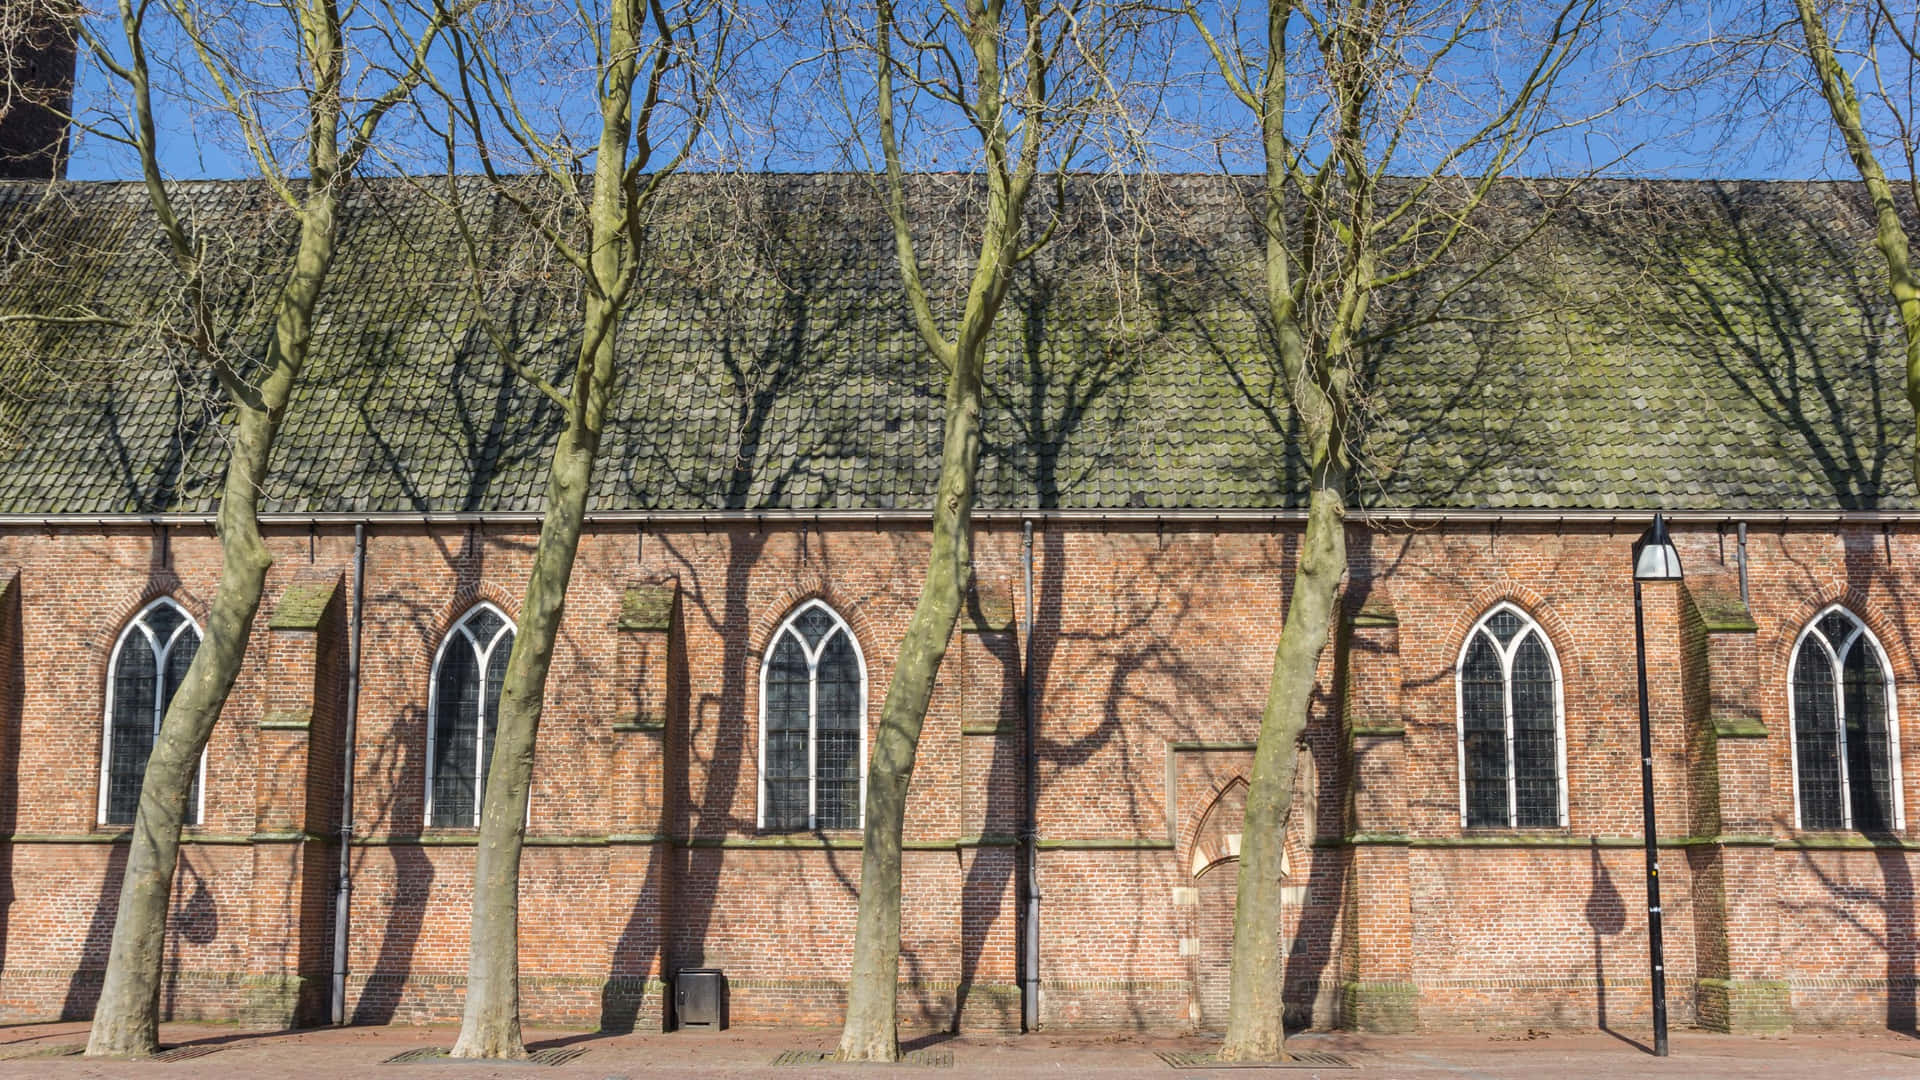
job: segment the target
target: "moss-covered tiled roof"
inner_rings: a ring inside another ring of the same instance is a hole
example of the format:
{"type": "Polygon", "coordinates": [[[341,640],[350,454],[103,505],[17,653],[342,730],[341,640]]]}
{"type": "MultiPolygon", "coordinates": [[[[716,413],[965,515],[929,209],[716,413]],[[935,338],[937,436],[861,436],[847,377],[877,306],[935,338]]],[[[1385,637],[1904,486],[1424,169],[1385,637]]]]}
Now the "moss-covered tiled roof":
{"type": "MultiPolygon", "coordinates": [[[[1594,186],[1489,274],[1466,281],[1481,252],[1520,235],[1536,205],[1517,187],[1481,216],[1479,237],[1415,287],[1381,297],[1378,324],[1447,296],[1441,314],[1382,340],[1369,363],[1362,503],[1378,507],[1797,509],[1917,506],[1908,467],[1915,427],[1901,391],[1901,356],[1862,199],[1851,185],[1617,182],[1594,186]]],[[[624,327],[621,374],[597,479],[596,509],[917,508],[927,504],[937,463],[941,379],[906,323],[888,234],[865,179],[845,176],[685,177],[651,232],[643,295],[624,327]]],[[[1066,235],[1017,277],[989,359],[982,507],[1274,508],[1304,497],[1287,414],[1256,315],[1255,240],[1239,183],[1195,176],[1163,180],[1144,222],[1109,186],[1074,184],[1066,235]]],[[[422,189],[389,179],[357,188],[318,326],[316,353],[280,436],[268,511],[494,511],[538,509],[557,410],[498,363],[477,320],[448,217],[422,189]]],[[[135,317],[172,303],[178,281],[133,185],[0,185],[0,313],[107,314],[136,327],[0,323],[0,512],[44,513],[206,510],[215,494],[223,431],[208,379],[135,317]]],[[[258,350],[259,292],[288,248],[285,223],[257,188],[186,185],[186,203],[223,238],[221,300],[234,356],[258,350]]],[[[565,282],[500,214],[492,241],[521,284],[488,295],[525,357],[558,375],[573,341],[565,282]]],[[[959,180],[927,178],[923,253],[945,303],[957,295],[969,202],[959,180]]]]}

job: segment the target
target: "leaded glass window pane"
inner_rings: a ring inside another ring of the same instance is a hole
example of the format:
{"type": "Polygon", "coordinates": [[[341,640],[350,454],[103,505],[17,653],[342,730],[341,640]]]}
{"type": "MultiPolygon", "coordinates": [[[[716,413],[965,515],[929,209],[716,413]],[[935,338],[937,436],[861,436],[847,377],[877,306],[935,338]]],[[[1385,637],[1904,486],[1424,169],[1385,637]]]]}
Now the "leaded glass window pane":
{"type": "Polygon", "coordinates": [[[155,639],[163,648],[170,643],[175,630],[184,622],[184,617],[178,609],[169,604],[160,604],[143,613],[140,620],[152,630],[155,639]]]}
{"type": "Polygon", "coordinates": [[[1536,633],[1524,637],[1513,657],[1512,681],[1513,741],[1517,827],[1549,827],[1559,825],[1558,755],[1554,673],[1549,655],[1536,633]]]}
{"type": "Polygon", "coordinates": [[[158,691],[157,657],[146,635],[137,628],[124,636],[116,662],[110,735],[106,824],[129,825],[134,822],[144,772],[155,738],[154,716],[158,691]]]}
{"type": "Polygon", "coordinates": [[[488,654],[481,726],[481,760],[475,786],[477,804],[484,796],[484,789],[489,773],[499,713],[499,703],[507,665],[510,657],[514,635],[510,631],[498,636],[488,654]]]}
{"type": "Polygon", "coordinates": [[[1793,692],[1795,748],[1802,828],[1813,829],[1836,829],[1844,827],[1840,762],[1840,733],[1832,663],[1822,645],[1810,635],[1802,642],[1796,659],[1793,692]]]}
{"type": "Polygon", "coordinates": [[[1821,614],[1795,653],[1792,688],[1794,757],[1802,829],[1852,828],[1873,833],[1897,827],[1888,668],[1883,655],[1856,616],[1838,607],[1821,614]]]}
{"type": "Polygon", "coordinates": [[[810,647],[817,648],[826,635],[835,628],[834,618],[822,608],[814,607],[801,613],[794,623],[795,627],[810,647]]]}
{"type": "Polygon", "coordinates": [[[1464,787],[1463,823],[1469,828],[1552,828],[1561,825],[1559,685],[1549,647],[1537,627],[1517,611],[1503,606],[1488,614],[1474,632],[1460,666],[1462,764],[1464,787]]]}
{"type": "Polygon", "coordinates": [[[780,831],[859,828],[861,821],[860,793],[864,728],[864,673],[855,647],[843,623],[825,607],[814,602],[801,610],[777,636],[763,670],[763,828],[780,831]]]}
{"type": "Polygon", "coordinates": [[[819,829],[858,828],[860,821],[860,750],[863,718],[860,711],[861,679],[858,660],[847,636],[843,632],[830,637],[821,652],[816,674],[817,790],[817,825],[819,829]]]}
{"type": "Polygon", "coordinates": [[[436,697],[434,723],[434,755],[433,824],[437,826],[470,826],[475,822],[479,728],[478,724],[481,690],[478,668],[478,655],[465,635],[457,635],[447,643],[436,678],[436,697]]]}
{"type": "Polygon", "coordinates": [[[1486,620],[1486,627],[1503,647],[1509,645],[1514,637],[1524,628],[1525,624],[1517,615],[1508,610],[1499,610],[1486,620]]]}
{"type": "MultiPolygon", "coordinates": [[[[119,825],[131,824],[136,817],[145,770],[169,703],[183,680],[201,639],[180,608],[169,602],[158,602],[141,612],[121,639],[115,654],[106,751],[104,823],[119,825]]],[[[201,783],[200,768],[195,767],[184,823],[197,825],[201,783]]]]}
{"type": "Polygon", "coordinates": [[[810,700],[810,666],[798,639],[790,632],[782,632],[766,670],[766,706],[764,716],[766,747],[766,828],[777,830],[805,830],[809,823],[809,783],[808,736],[810,700]]]}
{"type": "Polygon", "coordinates": [[[431,778],[432,824],[438,827],[474,827],[490,762],[502,688],[514,638],[511,624],[495,610],[482,606],[469,613],[449,634],[434,672],[434,700],[432,722],[433,774],[431,778]]]}
{"type": "Polygon", "coordinates": [[[1863,636],[1856,638],[1841,663],[1850,801],[1854,828],[1867,831],[1885,831],[1893,828],[1892,770],[1884,671],[1875,645],[1863,636]]]}
{"type": "Polygon", "coordinates": [[[1463,746],[1466,771],[1467,825],[1471,827],[1502,827],[1510,824],[1509,813],[1504,696],[1505,689],[1501,662],[1492,642],[1477,632],[1461,669],[1463,746]]]}
{"type": "Polygon", "coordinates": [[[484,649],[490,645],[494,637],[504,625],[504,621],[490,609],[480,608],[467,618],[465,626],[479,648],[484,649]]]}
{"type": "MultiPolygon", "coordinates": [[[[200,636],[190,626],[178,630],[168,651],[166,676],[162,687],[163,701],[161,708],[162,723],[164,723],[164,710],[185,680],[186,674],[200,643],[200,636]]],[[[190,789],[184,823],[197,825],[201,792],[201,769],[196,767],[190,789]]],[[[165,608],[168,612],[173,613],[173,609],[165,608]]]]}

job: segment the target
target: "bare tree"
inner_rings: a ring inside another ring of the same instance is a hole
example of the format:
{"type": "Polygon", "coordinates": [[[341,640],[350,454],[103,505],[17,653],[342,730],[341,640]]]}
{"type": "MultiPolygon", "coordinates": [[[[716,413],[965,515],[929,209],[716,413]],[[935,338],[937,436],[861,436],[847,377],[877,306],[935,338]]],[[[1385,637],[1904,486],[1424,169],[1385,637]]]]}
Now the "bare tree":
{"type": "Polygon", "coordinates": [[[1597,0],[1567,0],[1539,17],[1525,7],[1422,0],[1272,0],[1260,10],[1183,8],[1226,89],[1253,120],[1260,177],[1249,207],[1261,235],[1265,337],[1286,392],[1307,474],[1308,513],[1255,751],[1240,850],[1228,1025],[1223,1060],[1280,1060],[1284,1052],[1281,868],[1299,751],[1347,565],[1345,518],[1355,491],[1365,372],[1371,355],[1400,328],[1444,316],[1446,299],[1511,251],[1512,244],[1475,244],[1477,265],[1462,274],[1456,262],[1488,197],[1529,147],[1573,123],[1549,107],[1554,90],[1591,36],[1598,10],[1597,0]],[[1378,299],[1437,270],[1445,267],[1457,280],[1418,308],[1384,315],[1378,299]]]}
{"type": "Polygon", "coordinates": [[[926,578],[895,659],[868,765],[857,923],[846,1016],[837,1057],[847,1061],[898,1061],[897,1017],[903,830],[912,770],[935,679],[951,639],[972,574],[971,520],[980,452],[983,368],[1014,274],[1056,238],[1065,208],[1069,169],[1114,166],[1124,140],[1125,57],[1136,55],[1139,31],[1152,18],[1142,5],[1080,0],[1059,2],[982,0],[901,8],[891,0],[877,0],[871,8],[825,6],[831,73],[847,113],[855,159],[875,171],[897,261],[904,305],[928,358],[944,376],[944,425],[926,578]],[[933,232],[958,281],[943,291],[921,251],[933,232]],[[973,163],[944,200],[937,180],[913,172],[932,164],[950,170],[955,159],[973,163]],[[963,255],[948,240],[972,249],[963,255]]]}
{"type": "Polygon", "coordinates": [[[71,109],[78,9],[68,0],[15,0],[0,6],[0,177],[63,176],[67,149],[67,118],[71,109]]]}
{"type": "Polygon", "coordinates": [[[502,361],[551,401],[565,419],[548,466],[546,506],[503,683],[481,805],[465,1007],[453,1057],[524,1059],[518,995],[518,881],[534,755],[549,673],[615,384],[623,318],[643,292],[647,243],[663,184],[694,159],[724,98],[727,68],[737,59],[741,18],[727,0],[612,0],[606,5],[494,3],[481,6],[458,26],[453,78],[439,88],[447,109],[448,199],[466,256],[476,315],[502,361]],[[495,228],[532,235],[535,267],[557,259],[578,309],[577,340],[565,373],[550,381],[519,339],[517,328],[491,312],[499,293],[545,288],[546,272],[526,276],[493,261],[495,228]],[[503,222],[477,222],[454,165],[475,161],[489,203],[506,207],[503,222]],[[540,88],[560,84],[573,61],[583,84],[576,99],[540,88]],[[581,121],[567,111],[576,100],[593,100],[592,117],[581,121]]]}
{"type": "MultiPolygon", "coordinates": [[[[9,314],[4,321],[156,331],[162,350],[218,383],[210,408],[231,410],[217,518],[223,565],[199,647],[169,704],[146,765],[131,834],[108,963],[87,1049],[90,1055],[145,1056],[156,1052],[164,938],[182,824],[203,748],[237,678],[272,560],[259,530],[258,509],[278,431],[312,345],[314,321],[336,250],[342,199],[385,117],[416,88],[450,8],[362,8],[361,17],[378,28],[349,28],[331,0],[297,0],[277,10],[287,22],[258,24],[249,4],[228,8],[186,0],[120,0],[116,19],[81,20],[77,11],[67,17],[108,87],[79,120],[89,135],[131,151],[177,286],[147,312],[113,312],[87,307],[9,314]],[[163,165],[156,85],[165,71],[176,89],[189,86],[251,163],[293,237],[291,257],[260,259],[275,237],[243,234],[233,221],[181,203],[163,165]],[[358,52],[350,38],[385,41],[404,24],[415,28],[414,45],[391,57],[358,52]],[[283,51],[263,47],[259,35],[279,32],[298,45],[283,51]],[[367,64],[366,74],[349,74],[350,59],[367,64]],[[155,40],[169,51],[156,59],[155,40]]],[[[58,97],[40,103],[66,114],[58,97]]]]}
{"type": "MultiPolygon", "coordinates": [[[[1905,350],[1905,395],[1920,425],[1920,278],[1912,264],[1910,234],[1901,212],[1913,213],[1920,190],[1920,170],[1916,170],[1915,88],[1920,72],[1920,9],[1897,10],[1880,0],[1853,5],[1794,0],[1811,71],[1851,161],[1866,188],[1874,210],[1875,243],[1885,262],[1888,289],[1899,319],[1905,350]],[[1907,190],[1903,208],[1875,144],[1888,148],[1902,173],[1899,181],[1907,190]],[[1850,59],[1868,80],[1865,100],[1848,68],[1850,59]],[[1839,24],[1838,32],[1829,33],[1830,18],[1839,24]]],[[[1920,484],[1920,440],[1916,440],[1915,455],[1909,466],[1920,484]]]]}

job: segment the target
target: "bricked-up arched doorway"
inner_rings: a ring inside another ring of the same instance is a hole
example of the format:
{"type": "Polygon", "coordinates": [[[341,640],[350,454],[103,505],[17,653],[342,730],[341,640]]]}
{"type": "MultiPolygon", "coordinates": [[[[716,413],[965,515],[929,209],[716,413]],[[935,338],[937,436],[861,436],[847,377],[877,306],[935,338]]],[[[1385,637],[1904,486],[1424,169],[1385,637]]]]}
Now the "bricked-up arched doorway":
{"type": "MultiPolygon", "coordinates": [[[[1186,867],[1191,876],[1193,923],[1181,950],[1187,955],[1193,990],[1190,1015],[1196,1029],[1215,1031],[1225,1028],[1230,1000],[1230,980],[1239,867],[1238,860],[1247,793],[1245,778],[1236,777],[1219,789],[1194,832],[1186,867]]],[[[1282,856],[1283,891],[1280,947],[1284,955],[1299,925],[1311,828],[1312,800],[1298,793],[1314,791],[1315,778],[1312,756],[1302,749],[1295,801],[1282,856]]],[[[1288,1014],[1294,1013],[1297,1003],[1288,1000],[1288,1014]]]]}

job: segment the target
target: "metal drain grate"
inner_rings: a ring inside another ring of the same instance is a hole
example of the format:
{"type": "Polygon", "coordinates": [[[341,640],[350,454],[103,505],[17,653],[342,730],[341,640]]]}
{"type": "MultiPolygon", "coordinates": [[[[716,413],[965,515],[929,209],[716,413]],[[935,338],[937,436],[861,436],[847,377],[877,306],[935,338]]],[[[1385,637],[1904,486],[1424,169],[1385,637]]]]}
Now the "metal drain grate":
{"type": "MultiPolygon", "coordinates": [[[[773,1059],[772,1065],[781,1066],[843,1065],[848,1063],[834,1061],[835,1050],[791,1050],[780,1053],[773,1059]]],[[[952,1067],[954,1059],[951,1050],[931,1048],[905,1052],[897,1064],[903,1066],[932,1067],[941,1068],[952,1067]]]]}
{"type": "Polygon", "coordinates": [[[382,1062],[388,1064],[468,1064],[535,1066],[558,1066],[574,1061],[586,1054],[589,1048],[578,1046],[557,1046],[534,1051],[524,1060],[495,1059],[457,1059],[450,1057],[448,1048],[434,1047],[417,1048],[394,1055],[382,1062]]]}
{"type": "Polygon", "coordinates": [[[1321,1052],[1294,1053],[1279,1061],[1257,1062],[1219,1061],[1213,1051],[1198,1052],[1190,1051],[1162,1051],[1157,1054],[1170,1066],[1180,1069],[1229,1069],[1246,1068],[1261,1069],[1354,1068],[1352,1063],[1339,1055],[1321,1052]]]}
{"type": "Polygon", "coordinates": [[[149,1059],[154,1062],[170,1063],[195,1059],[219,1052],[225,1046],[201,1044],[177,1046],[167,1049],[149,1059]]]}

